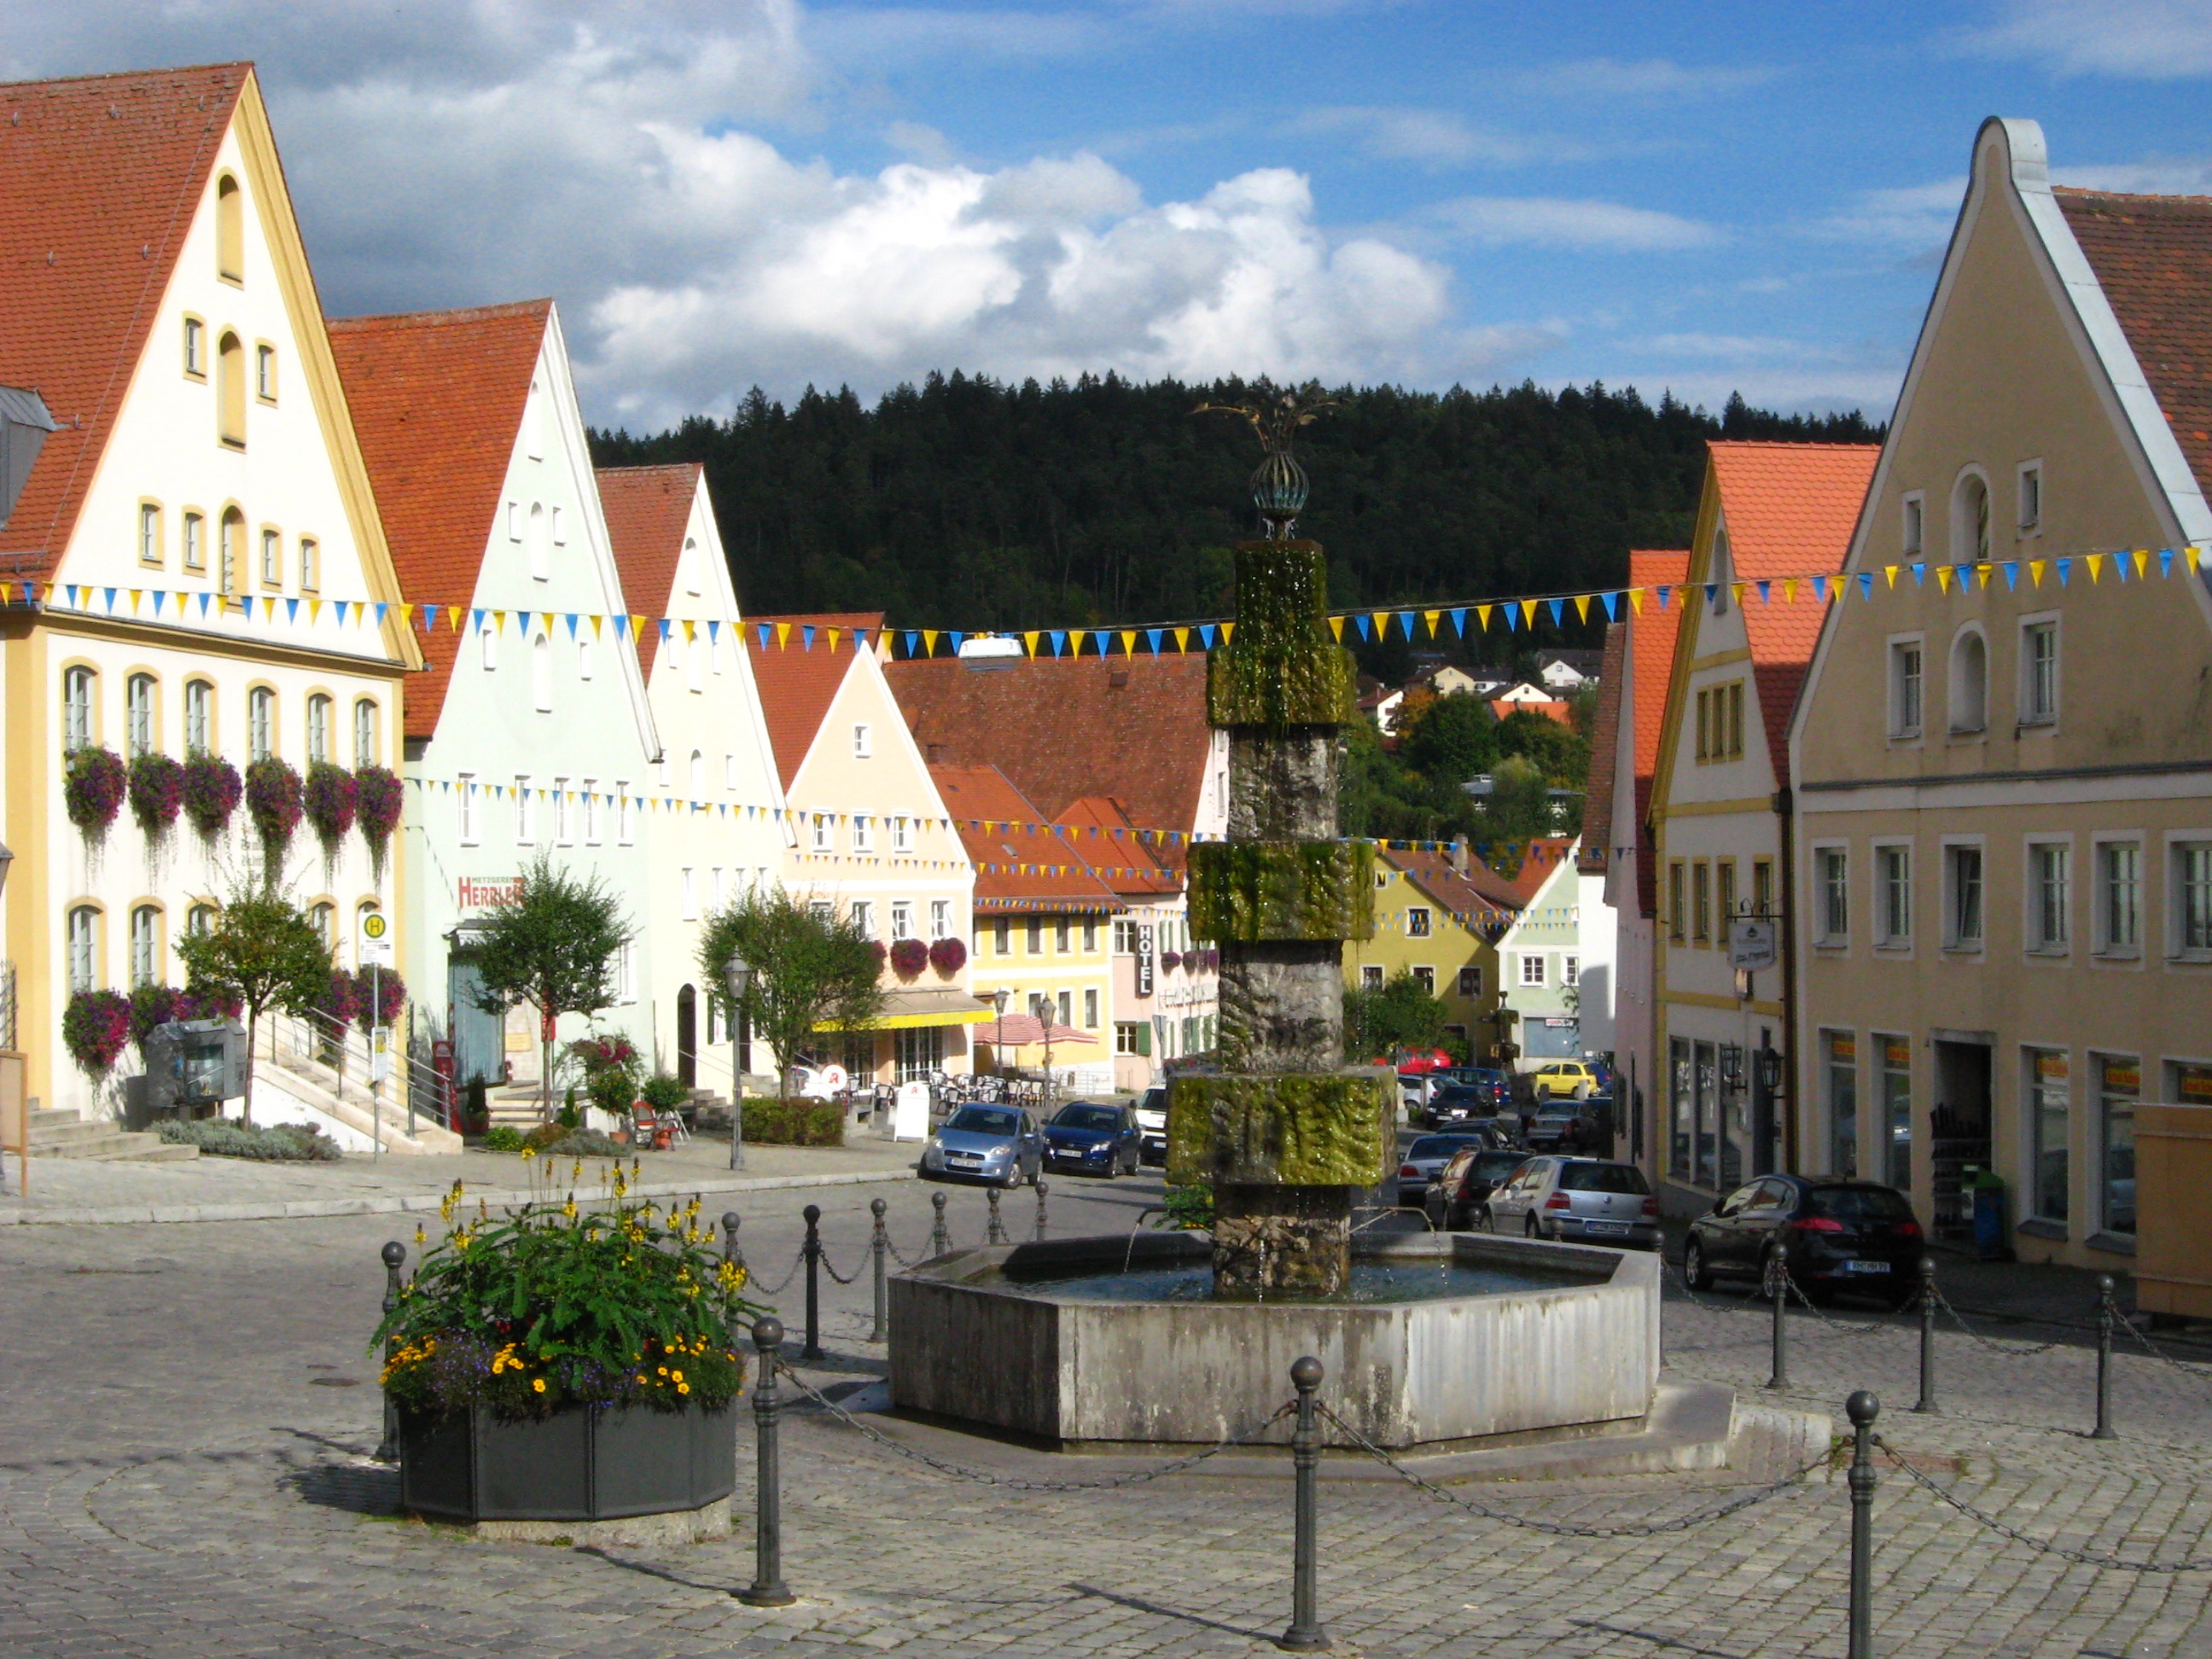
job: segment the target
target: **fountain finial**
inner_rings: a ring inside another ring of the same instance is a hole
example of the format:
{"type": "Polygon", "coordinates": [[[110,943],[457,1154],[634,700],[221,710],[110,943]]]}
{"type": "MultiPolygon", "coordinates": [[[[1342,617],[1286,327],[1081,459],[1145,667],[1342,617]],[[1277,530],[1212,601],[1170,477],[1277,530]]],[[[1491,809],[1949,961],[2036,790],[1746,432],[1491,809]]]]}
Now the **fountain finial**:
{"type": "Polygon", "coordinates": [[[1247,420],[1259,436],[1264,453],[1251,478],[1252,498],[1267,528],[1267,540],[1289,540],[1297,518],[1309,499],[1309,480],[1291,451],[1296,432],[1340,401],[1325,395],[1318,381],[1310,381],[1302,386],[1278,389],[1265,377],[1253,383],[1254,402],[1237,404],[1201,404],[1193,413],[1228,413],[1247,420]]]}

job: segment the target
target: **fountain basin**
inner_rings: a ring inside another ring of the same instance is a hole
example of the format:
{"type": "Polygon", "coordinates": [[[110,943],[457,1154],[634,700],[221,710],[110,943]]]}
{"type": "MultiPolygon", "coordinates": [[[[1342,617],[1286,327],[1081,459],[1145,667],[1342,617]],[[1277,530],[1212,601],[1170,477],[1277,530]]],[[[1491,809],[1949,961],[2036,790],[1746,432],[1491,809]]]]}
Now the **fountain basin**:
{"type": "MultiPolygon", "coordinates": [[[[1289,1365],[1302,1354],[1316,1354],[1327,1369],[1322,1399],[1373,1443],[1392,1448],[1600,1432],[1636,1425],[1650,1408],[1659,1376],[1660,1262],[1656,1255],[1477,1235],[1419,1235],[1358,1244],[1351,1300],[1221,1302],[1191,1293],[1211,1265],[1211,1242],[1204,1233],[1169,1233],[1000,1246],[953,1253],[896,1276],[890,1283],[890,1388],[893,1408],[962,1421],[1054,1443],[1207,1443],[1254,1431],[1290,1395],[1289,1365]]],[[[1286,1442],[1290,1425],[1279,1423],[1262,1437],[1286,1442]]],[[[1351,1442],[1325,1423],[1330,1444],[1351,1442]]]]}

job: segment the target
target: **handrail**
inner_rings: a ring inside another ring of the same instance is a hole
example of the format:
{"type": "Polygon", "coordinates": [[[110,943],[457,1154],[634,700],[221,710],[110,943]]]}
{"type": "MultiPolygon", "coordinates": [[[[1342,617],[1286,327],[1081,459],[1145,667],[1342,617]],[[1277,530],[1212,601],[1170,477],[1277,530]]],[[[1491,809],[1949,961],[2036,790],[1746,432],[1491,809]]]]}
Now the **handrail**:
{"type": "MultiPolygon", "coordinates": [[[[270,1058],[281,1065],[288,1060],[311,1067],[310,1077],[336,1100],[370,1113],[373,1139],[381,1139],[387,1132],[386,1113],[401,1119],[425,1117],[441,1127],[449,1127],[442,1107],[443,1081],[434,1071],[396,1045],[386,1054],[398,1062],[386,1075],[393,1087],[381,1090],[370,1085],[374,1058],[368,1037],[349,1022],[340,1022],[319,1009],[310,1009],[299,1016],[273,1010],[267,1017],[270,1030],[270,1058]],[[334,1049],[341,1064],[328,1057],[334,1049]]],[[[388,1132],[398,1133],[396,1122],[388,1132]]]]}

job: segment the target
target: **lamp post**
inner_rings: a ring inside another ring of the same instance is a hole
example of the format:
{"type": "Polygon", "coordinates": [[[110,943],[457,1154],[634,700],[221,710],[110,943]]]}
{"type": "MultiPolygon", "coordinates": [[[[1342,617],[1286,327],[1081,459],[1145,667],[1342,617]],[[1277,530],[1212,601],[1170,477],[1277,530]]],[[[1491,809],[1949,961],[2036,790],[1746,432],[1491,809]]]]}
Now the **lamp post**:
{"type": "Polygon", "coordinates": [[[740,1063],[739,1021],[744,1017],[742,1012],[751,986],[755,969],[734,951],[726,965],[725,975],[728,1001],[732,1059],[732,1082],[731,1170],[738,1171],[744,1168],[742,1115],[743,1074],[740,1063]]]}
{"type": "Polygon", "coordinates": [[[1040,1111],[1048,1113],[1053,1097],[1052,1038],[1054,1005],[1049,994],[1033,994],[1032,1009],[1040,1024],[1043,1046],[1043,1079],[1040,1111]]]}
{"type": "Polygon", "coordinates": [[[1005,1071],[1003,1051],[1003,1022],[1004,1012],[1010,997],[1010,991],[1003,986],[992,994],[995,1013],[994,1043],[994,1069],[1003,1078],[1005,1071]]]}

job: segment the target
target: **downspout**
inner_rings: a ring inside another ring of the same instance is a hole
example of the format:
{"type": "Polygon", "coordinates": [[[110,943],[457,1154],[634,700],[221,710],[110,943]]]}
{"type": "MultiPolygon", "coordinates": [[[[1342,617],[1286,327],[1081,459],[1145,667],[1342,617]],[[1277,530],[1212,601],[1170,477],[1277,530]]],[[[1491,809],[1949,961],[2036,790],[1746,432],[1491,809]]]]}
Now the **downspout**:
{"type": "Polygon", "coordinates": [[[1782,1166],[1790,1172],[1799,1171],[1799,1109],[1802,1081],[1794,1063],[1797,1029],[1796,954],[1795,945],[1795,894],[1794,791],[1786,784],[1774,793],[1773,808],[1780,822],[1780,865],[1778,893],[1781,917],[1779,944],[1782,955],[1783,995],[1782,1046],[1784,1059],[1782,1072],[1785,1083],[1782,1166]]]}

